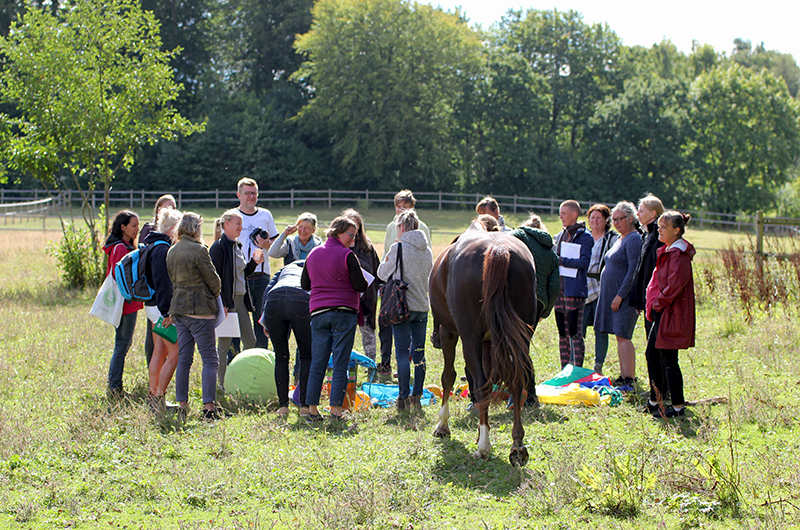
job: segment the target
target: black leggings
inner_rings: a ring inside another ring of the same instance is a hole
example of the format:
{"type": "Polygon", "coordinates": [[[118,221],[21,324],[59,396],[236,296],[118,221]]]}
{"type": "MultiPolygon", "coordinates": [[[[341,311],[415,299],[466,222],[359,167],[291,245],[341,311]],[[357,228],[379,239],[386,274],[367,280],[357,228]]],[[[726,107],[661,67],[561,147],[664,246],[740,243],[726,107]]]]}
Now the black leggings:
{"type": "Polygon", "coordinates": [[[309,305],[309,294],[300,289],[288,288],[270,292],[264,310],[264,318],[275,352],[275,377],[280,407],[288,406],[289,400],[288,394],[289,384],[289,333],[293,330],[298,349],[298,354],[300,362],[299,377],[299,399],[301,406],[306,407],[306,391],[311,361],[311,335],[309,305]]]}
{"type": "Polygon", "coordinates": [[[648,337],[647,347],[645,352],[651,388],[650,395],[650,400],[654,402],[660,402],[669,390],[672,404],[681,406],[685,401],[683,389],[683,382],[682,373],[678,363],[678,349],[660,349],[655,346],[662,314],[652,310],[653,321],[648,337]]]}

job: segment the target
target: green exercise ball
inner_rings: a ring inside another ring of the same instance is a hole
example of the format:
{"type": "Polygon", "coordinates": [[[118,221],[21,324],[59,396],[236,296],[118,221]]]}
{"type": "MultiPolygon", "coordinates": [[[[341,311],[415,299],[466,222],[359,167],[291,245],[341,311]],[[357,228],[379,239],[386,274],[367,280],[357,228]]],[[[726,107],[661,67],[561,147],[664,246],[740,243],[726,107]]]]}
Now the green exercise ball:
{"type": "Polygon", "coordinates": [[[226,392],[239,398],[251,402],[266,403],[277,399],[277,392],[275,380],[275,354],[271,351],[259,348],[251,348],[243,351],[236,356],[227,367],[224,383],[226,392]]]}

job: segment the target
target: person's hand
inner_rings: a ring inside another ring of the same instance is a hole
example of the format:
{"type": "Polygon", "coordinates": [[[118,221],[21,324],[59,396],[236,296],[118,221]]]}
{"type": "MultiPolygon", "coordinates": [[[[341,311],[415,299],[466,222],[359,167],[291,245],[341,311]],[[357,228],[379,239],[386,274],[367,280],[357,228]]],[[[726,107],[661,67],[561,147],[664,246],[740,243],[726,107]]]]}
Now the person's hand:
{"type": "Polygon", "coordinates": [[[162,320],[162,326],[165,328],[169,327],[173,322],[171,318],[171,316],[168,316],[162,320]]]}
{"type": "Polygon", "coordinates": [[[618,294],[612,301],[611,305],[612,311],[617,312],[618,312],[622,301],[622,299],[618,294]]]}
{"type": "Polygon", "coordinates": [[[284,232],[288,235],[290,235],[296,232],[297,232],[297,226],[298,225],[294,224],[293,225],[289,225],[285,228],[284,232]]]}
{"type": "Polygon", "coordinates": [[[255,239],[256,246],[263,249],[266,248],[268,249],[270,245],[270,241],[271,240],[262,238],[260,235],[257,235],[255,239]]]}
{"type": "Polygon", "coordinates": [[[254,250],[253,255],[253,260],[258,264],[260,264],[264,262],[264,254],[263,250],[259,248],[259,249],[254,250]]]}
{"type": "Polygon", "coordinates": [[[262,326],[262,328],[264,335],[268,338],[269,338],[269,334],[266,328],[262,326]]]}
{"type": "Polygon", "coordinates": [[[228,315],[228,309],[227,307],[223,307],[224,313],[226,318],[228,315]]]}

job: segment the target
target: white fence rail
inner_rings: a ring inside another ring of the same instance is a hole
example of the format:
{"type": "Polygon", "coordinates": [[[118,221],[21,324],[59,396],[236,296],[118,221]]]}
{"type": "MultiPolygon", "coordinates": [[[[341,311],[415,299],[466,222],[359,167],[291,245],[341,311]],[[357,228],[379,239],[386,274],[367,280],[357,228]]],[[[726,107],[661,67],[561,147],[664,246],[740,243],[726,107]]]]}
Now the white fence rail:
{"type": "MultiPolygon", "coordinates": [[[[267,206],[309,209],[316,204],[328,209],[356,205],[362,208],[373,206],[392,207],[394,192],[377,191],[315,190],[291,189],[287,190],[260,190],[260,204],[267,206]]],[[[234,190],[182,191],[112,190],[109,194],[111,208],[129,208],[142,211],[150,210],[158,197],[170,192],[176,197],[177,207],[199,206],[218,209],[236,206],[238,202],[234,190]]],[[[50,199],[39,199],[48,194],[41,190],[16,190],[0,189],[0,210],[6,221],[47,215],[54,206],[50,199]]],[[[758,226],[756,215],[719,213],[684,210],[691,214],[694,222],[701,228],[715,228],[756,233],[758,226]]],[[[566,199],[500,195],[493,195],[503,210],[509,212],[533,212],[543,215],[557,215],[560,203],[566,199]]],[[[419,207],[425,209],[472,208],[485,194],[438,192],[414,192],[419,207]]],[[[79,207],[81,203],[80,194],[67,190],[57,198],[57,207],[79,207]]],[[[785,235],[797,235],[796,227],[780,224],[767,225],[762,228],[769,233],[785,235]]],[[[97,206],[103,202],[103,190],[97,190],[90,194],[93,206],[97,206]]],[[[599,201],[582,200],[578,201],[584,209],[599,201]]],[[[772,218],[791,222],[792,218],[772,218]]]]}

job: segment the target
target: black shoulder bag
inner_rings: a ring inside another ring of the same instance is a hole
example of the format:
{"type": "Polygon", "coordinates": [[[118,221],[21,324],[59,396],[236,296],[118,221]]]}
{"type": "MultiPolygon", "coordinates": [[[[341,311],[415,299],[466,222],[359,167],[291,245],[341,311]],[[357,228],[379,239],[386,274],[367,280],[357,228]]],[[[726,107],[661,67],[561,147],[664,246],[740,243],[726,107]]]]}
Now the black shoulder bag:
{"type": "Polygon", "coordinates": [[[394,324],[398,324],[408,319],[410,315],[406,298],[408,283],[403,281],[403,271],[402,244],[398,242],[398,248],[396,264],[396,273],[399,269],[400,275],[399,279],[392,279],[384,286],[385,292],[382,302],[382,306],[379,315],[379,325],[387,327],[394,324]]]}

